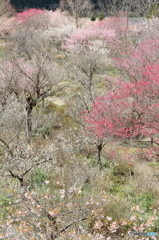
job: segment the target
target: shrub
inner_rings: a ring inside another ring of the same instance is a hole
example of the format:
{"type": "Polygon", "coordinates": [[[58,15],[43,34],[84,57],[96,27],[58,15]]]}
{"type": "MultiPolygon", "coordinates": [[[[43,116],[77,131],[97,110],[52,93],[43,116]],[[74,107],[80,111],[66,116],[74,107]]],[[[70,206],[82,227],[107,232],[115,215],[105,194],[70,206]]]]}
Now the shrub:
{"type": "Polygon", "coordinates": [[[103,13],[100,13],[98,17],[99,20],[103,20],[105,17],[103,13]]]}
{"type": "Polygon", "coordinates": [[[30,189],[33,189],[37,187],[42,187],[42,186],[45,182],[45,181],[47,178],[45,174],[42,170],[38,169],[36,169],[34,173],[32,173],[29,181],[30,185],[30,189]]]}
{"type": "Polygon", "coordinates": [[[147,18],[158,17],[159,17],[159,3],[155,3],[151,5],[149,12],[147,16],[147,18]]]}
{"type": "Polygon", "coordinates": [[[92,21],[96,21],[96,17],[93,13],[93,15],[91,15],[90,20],[92,21]]]}

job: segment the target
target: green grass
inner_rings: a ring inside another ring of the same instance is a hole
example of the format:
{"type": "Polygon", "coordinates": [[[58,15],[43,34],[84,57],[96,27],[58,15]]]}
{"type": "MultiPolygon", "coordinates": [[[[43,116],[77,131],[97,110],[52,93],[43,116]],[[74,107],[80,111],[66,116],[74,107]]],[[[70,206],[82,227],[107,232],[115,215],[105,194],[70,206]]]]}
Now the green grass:
{"type": "Polygon", "coordinates": [[[112,66],[108,67],[107,66],[106,70],[110,75],[115,77],[119,75],[119,73],[118,69],[112,66]]]}
{"type": "Polygon", "coordinates": [[[4,57],[6,54],[5,47],[4,46],[0,46],[0,58],[4,57]]]}
{"type": "Polygon", "coordinates": [[[142,210],[143,209],[146,212],[152,212],[151,206],[152,207],[156,200],[156,198],[154,194],[150,192],[144,192],[146,193],[142,193],[132,199],[132,202],[135,204],[140,206],[142,210]]]}
{"type": "Polygon", "coordinates": [[[38,168],[39,169],[35,169],[35,170],[31,175],[29,181],[29,185],[30,187],[28,188],[33,189],[37,187],[41,188],[45,183],[45,180],[47,180],[47,176],[42,170],[38,168]]]}

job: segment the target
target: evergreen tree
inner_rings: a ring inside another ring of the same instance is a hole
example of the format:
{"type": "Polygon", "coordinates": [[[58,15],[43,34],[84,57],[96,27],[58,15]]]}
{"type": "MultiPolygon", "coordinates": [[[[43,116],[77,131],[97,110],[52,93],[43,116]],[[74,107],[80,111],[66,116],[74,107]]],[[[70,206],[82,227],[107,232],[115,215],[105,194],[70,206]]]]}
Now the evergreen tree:
{"type": "Polygon", "coordinates": [[[15,7],[17,11],[23,11],[24,9],[33,8],[38,8],[43,9],[41,8],[50,9],[55,9],[59,4],[59,0],[11,0],[11,4],[15,7]]]}

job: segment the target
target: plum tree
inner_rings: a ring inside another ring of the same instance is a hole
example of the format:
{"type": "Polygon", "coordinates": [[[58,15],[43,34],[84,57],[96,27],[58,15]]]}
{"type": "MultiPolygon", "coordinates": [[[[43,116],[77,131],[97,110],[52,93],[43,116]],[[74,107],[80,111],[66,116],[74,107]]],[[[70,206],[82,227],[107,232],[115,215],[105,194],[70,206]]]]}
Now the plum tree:
{"type": "Polygon", "coordinates": [[[7,88],[10,93],[13,93],[19,98],[21,94],[24,94],[25,99],[25,103],[27,127],[27,131],[29,136],[31,136],[32,130],[32,112],[39,102],[45,99],[50,93],[54,94],[55,92],[64,87],[57,87],[61,80],[60,75],[64,73],[58,73],[58,65],[50,62],[44,57],[39,58],[35,58],[27,62],[22,59],[12,58],[12,62],[5,63],[5,68],[1,70],[4,74],[2,79],[3,85],[7,84],[8,86],[7,88]],[[7,73],[7,68],[8,64],[10,67],[7,73]]]}
{"type": "Polygon", "coordinates": [[[97,97],[92,105],[92,109],[88,111],[85,110],[83,113],[83,118],[86,123],[86,127],[89,132],[95,137],[102,140],[107,139],[108,141],[117,140],[128,140],[137,138],[145,136],[152,137],[159,132],[158,125],[159,107],[158,103],[159,79],[159,64],[155,64],[153,65],[147,66],[145,72],[143,72],[143,79],[133,83],[130,82],[126,83],[119,81],[117,86],[115,90],[110,90],[104,95],[97,97]]]}

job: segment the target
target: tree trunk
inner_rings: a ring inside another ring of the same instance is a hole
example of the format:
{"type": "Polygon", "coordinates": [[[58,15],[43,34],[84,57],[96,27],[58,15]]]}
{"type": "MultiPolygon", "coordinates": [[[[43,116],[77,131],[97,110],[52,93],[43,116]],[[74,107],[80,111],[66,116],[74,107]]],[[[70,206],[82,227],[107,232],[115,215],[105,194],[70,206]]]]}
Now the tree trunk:
{"type": "Polygon", "coordinates": [[[77,14],[76,13],[75,20],[76,28],[79,28],[79,19],[77,14]]]}
{"type": "Polygon", "coordinates": [[[100,171],[102,168],[101,155],[101,150],[102,152],[103,145],[102,141],[98,144],[97,145],[97,158],[99,169],[100,171]]]}
{"type": "Polygon", "coordinates": [[[33,102],[31,98],[32,97],[27,97],[29,98],[26,98],[27,103],[26,108],[27,116],[26,120],[27,128],[27,132],[29,139],[31,137],[32,133],[32,114],[33,106],[33,102]]]}

